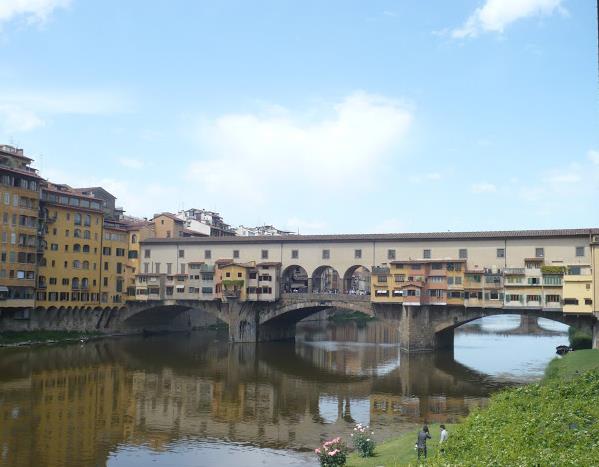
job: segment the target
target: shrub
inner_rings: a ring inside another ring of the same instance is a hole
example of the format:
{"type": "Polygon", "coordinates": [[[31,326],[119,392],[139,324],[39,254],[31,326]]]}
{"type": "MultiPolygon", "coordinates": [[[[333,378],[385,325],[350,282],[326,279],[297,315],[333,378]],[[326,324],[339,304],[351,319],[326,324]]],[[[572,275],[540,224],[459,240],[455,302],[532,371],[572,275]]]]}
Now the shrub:
{"type": "Polygon", "coordinates": [[[368,426],[357,424],[354,428],[351,435],[354,447],[358,453],[362,457],[371,457],[374,455],[375,443],[373,438],[374,432],[370,432],[368,426]]]}
{"type": "Polygon", "coordinates": [[[570,345],[573,350],[592,349],[592,336],[581,331],[575,329],[571,327],[569,330],[569,337],[570,345]]]}
{"type": "Polygon", "coordinates": [[[339,436],[337,438],[324,442],[320,448],[315,449],[315,452],[318,457],[321,467],[330,467],[345,466],[347,454],[347,448],[339,436]]]}

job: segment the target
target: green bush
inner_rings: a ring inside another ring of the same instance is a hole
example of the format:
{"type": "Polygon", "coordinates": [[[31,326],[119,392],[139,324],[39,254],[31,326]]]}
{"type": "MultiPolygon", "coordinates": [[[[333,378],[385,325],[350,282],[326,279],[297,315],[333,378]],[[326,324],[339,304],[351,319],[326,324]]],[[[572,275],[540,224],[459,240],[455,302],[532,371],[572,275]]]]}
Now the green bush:
{"type": "Polygon", "coordinates": [[[354,428],[351,436],[354,447],[358,453],[360,457],[372,457],[374,454],[375,444],[373,436],[375,432],[371,432],[369,426],[365,425],[357,424],[354,428]]]}
{"type": "Polygon", "coordinates": [[[569,336],[570,346],[574,350],[592,349],[592,336],[576,329],[571,327],[569,330],[569,336]]]}
{"type": "Polygon", "coordinates": [[[438,455],[428,461],[434,465],[461,465],[526,466],[531,465],[587,466],[595,464],[599,458],[599,371],[593,370],[571,380],[554,379],[544,383],[534,384],[501,392],[493,396],[487,409],[476,410],[468,416],[462,424],[458,425],[449,438],[444,455],[438,455]]]}

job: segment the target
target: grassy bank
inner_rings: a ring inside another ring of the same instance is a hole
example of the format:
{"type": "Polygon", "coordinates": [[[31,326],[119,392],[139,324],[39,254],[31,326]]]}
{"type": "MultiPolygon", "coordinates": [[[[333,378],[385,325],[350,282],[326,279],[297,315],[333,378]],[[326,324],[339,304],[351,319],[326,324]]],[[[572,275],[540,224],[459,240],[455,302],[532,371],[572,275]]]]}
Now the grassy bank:
{"type": "Polygon", "coordinates": [[[585,350],[569,353],[563,358],[552,361],[547,369],[546,376],[542,382],[504,391],[492,396],[489,406],[485,409],[473,411],[455,430],[450,436],[446,455],[442,458],[437,457],[432,461],[432,465],[563,465],[581,466],[596,465],[599,458],[599,350],[585,350]]]}
{"type": "MultiPolygon", "coordinates": [[[[433,439],[429,443],[429,459],[424,464],[438,466],[454,465],[467,466],[494,465],[498,466],[519,465],[562,465],[583,466],[596,465],[599,458],[599,350],[581,350],[553,360],[547,368],[545,378],[541,382],[503,391],[492,396],[488,408],[475,410],[459,425],[446,425],[450,434],[445,455],[440,456],[438,452],[439,425],[430,425],[433,439]]],[[[354,454],[349,456],[347,465],[353,467],[392,467],[419,465],[414,447],[417,430],[377,445],[375,457],[363,459],[354,454]]]]}
{"type": "MultiPolygon", "coordinates": [[[[414,448],[416,441],[419,428],[415,428],[412,432],[406,433],[394,439],[378,444],[376,448],[374,457],[366,458],[359,457],[356,453],[352,453],[348,458],[346,466],[351,467],[379,467],[377,466],[392,467],[418,465],[417,456],[417,452],[414,448]]],[[[433,424],[428,426],[430,428],[432,439],[427,442],[427,449],[429,458],[433,457],[437,454],[440,429],[438,424],[433,424]]],[[[445,424],[447,429],[451,433],[456,425],[445,424]]]]}
{"type": "Polygon", "coordinates": [[[73,341],[78,340],[83,337],[87,338],[94,337],[101,335],[100,333],[96,332],[64,331],[6,331],[0,333],[0,345],[30,344],[68,341],[73,341]]]}
{"type": "Polygon", "coordinates": [[[581,350],[568,353],[562,358],[556,358],[550,362],[545,372],[545,382],[557,379],[569,380],[578,376],[587,371],[595,369],[599,369],[599,350],[596,349],[592,350],[581,350]]]}

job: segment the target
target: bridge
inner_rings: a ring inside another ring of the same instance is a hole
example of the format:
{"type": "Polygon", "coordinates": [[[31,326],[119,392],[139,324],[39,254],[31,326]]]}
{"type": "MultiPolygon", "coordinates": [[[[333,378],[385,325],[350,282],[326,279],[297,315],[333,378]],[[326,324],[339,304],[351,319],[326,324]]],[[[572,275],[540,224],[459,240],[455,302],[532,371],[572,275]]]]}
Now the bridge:
{"type": "Polygon", "coordinates": [[[409,352],[433,350],[453,347],[454,330],[462,325],[486,316],[505,315],[519,315],[531,318],[545,318],[576,327],[594,335],[596,346],[598,326],[594,315],[568,315],[558,311],[551,312],[534,309],[481,308],[458,306],[378,304],[370,301],[370,297],[350,294],[283,293],[276,302],[245,302],[234,299],[225,301],[179,300],[166,300],[138,303],[132,302],[117,310],[93,310],[89,312],[69,311],[50,313],[44,310],[36,310],[31,321],[33,328],[62,329],[65,325],[65,314],[73,319],[69,321],[71,329],[107,332],[138,333],[144,331],[186,330],[192,327],[194,313],[202,312],[211,314],[228,325],[230,342],[235,343],[285,340],[294,338],[296,324],[301,320],[320,311],[334,309],[340,312],[359,312],[376,318],[399,331],[400,348],[409,352]]]}

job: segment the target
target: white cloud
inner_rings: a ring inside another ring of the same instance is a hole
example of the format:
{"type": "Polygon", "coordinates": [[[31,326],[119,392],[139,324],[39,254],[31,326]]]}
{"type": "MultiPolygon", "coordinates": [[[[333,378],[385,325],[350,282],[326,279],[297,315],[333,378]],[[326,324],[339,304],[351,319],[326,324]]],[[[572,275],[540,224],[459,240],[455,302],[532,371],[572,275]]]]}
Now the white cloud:
{"type": "Polygon", "coordinates": [[[29,131],[44,125],[43,120],[35,113],[29,110],[14,105],[2,104],[0,102],[0,131],[3,133],[10,134],[29,131]]]}
{"type": "Polygon", "coordinates": [[[549,176],[544,180],[548,183],[553,184],[568,184],[577,183],[581,181],[582,178],[580,173],[569,172],[571,173],[564,173],[554,174],[549,176]]]}
{"type": "Polygon", "coordinates": [[[118,162],[124,167],[132,169],[142,169],[144,166],[144,162],[140,160],[131,158],[120,158],[118,162]]]}
{"type": "Polygon", "coordinates": [[[387,165],[394,158],[402,157],[400,147],[413,119],[411,112],[398,101],[357,91],[326,110],[324,116],[310,111],[308,123],[290,111],[273,114],[230,114],[200,124],[197,133],[201,153],[208,156],[191,163],[188,178],[209,194],[219,194],[221,203],[239,203],[241,193],[244,204],[255,208],[271,206],[283,196],[288,196],[290,209],[295,205],[320,207],[328,212],[334,202],[343,200],[352,195],[359,196],[359,191],[374,186],[387,165]],[[235,188],[223,190],[223,183],[235,188]]]}
{"type": "Polygon", "coordinates": [[[595,150],[589,150],[587,154],[588,159],[594,164],[597,165],[599,165],[599,151],[595,150]]]}
{"type": "Polygon", "coordinates": [[[69,7],[71,0],[0,0],[0,22],[6,22],[18,17],[23,17],[30,22],[45,22],[56,9],[69,7]]]}
{"type": "Polygon", "coordinates": [[[428,181],[437,181],[442,179],[442,175],[440,173],[436,172],[429,172],[431,173],[417,174],[412,175],[409,177],[409,181],[413,183],[420,183],[428,181]]]}
{"type": "Polygon", "coordinates": [[[485,4],[477,9],[471,14],[462,27],[452,30],[451,35],[455,38],[475,37],[484,32],[495,32],[502,33],[507,26],[516,21],[527,17],[549,15],[558,12],[564,14],[566,10],[561,6],[562,0],[486,0],[485,4]]]}
{"type": "Polygon", "coordinates": [[[106,115],[125,112],[131,110],[131,104],[126,97],[116,92],[97,90],[71,90],[67,91],[53,90],[39,91],[1,90],[0,95],[0,129],[6,136],[16,132],[24,132],[33,130],[44,125],[52,115],[106,115]]]}
{"type": "Polygon", "coordinates": [[[494,184],[486,182],[482,182],[474,184],[471,187],[471,191],[474,193],[493,193],[497,191],[497,187],[494,184]]]}

